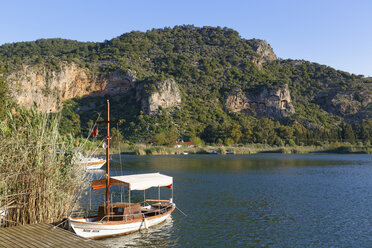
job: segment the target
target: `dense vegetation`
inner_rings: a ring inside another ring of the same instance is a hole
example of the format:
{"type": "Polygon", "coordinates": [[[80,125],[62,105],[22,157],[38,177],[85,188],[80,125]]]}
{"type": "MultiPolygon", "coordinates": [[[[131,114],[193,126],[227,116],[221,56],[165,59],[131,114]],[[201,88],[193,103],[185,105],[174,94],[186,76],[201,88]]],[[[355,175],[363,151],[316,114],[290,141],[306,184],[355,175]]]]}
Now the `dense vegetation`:
{"type": "Polygon", "coordinates": [[[72,153],[57,154],[57,149],[66,150],[72,150],[75,146],[75,139],[70,136],[61,136],[58,131],[59,118],[37,113],[36,109],[28,110],[13,108],[0,120],[0,137],[1,141],[0,148],[0,200],[1,220],[0,225],[10,226],[37,223],[53,223],[69,216],[77,201],[81,188],[86,185],[84,167],[75,164],[72,153]]]}
{"type": "Polygon", "coordinates": [[[212,27],[177,26],[173,28],[155,29],[145,32],[131,32],[101,43],[83,42],[59,39],[44,39],[33,42],[22,42],[0,46],[0,74],[6,74],[16,69],[20,64],[44,64],[47,68],[58,70],[60,61],[72,62],[90,70],[94,74],[107,75],[114,71],[126,73],[128,69],[135,72],[137,81],[151,83],[170,77],[174,78],[181,88],[182,94],[182,106],[178,109],[163,109],[162,114],[155,116],[144,115],[134,98],[132,92],[116,97],[73,99],[65,103],[61,131],[86,136],[88,131],[100,113],[104,113],[104,103],[106,98],[110,98],[112,102],[112,116],[123,121],[118,127],[125,139],[131,142],[155,142],[161,144],[172,144],[177,139],[187,140],[200,138],[207,143],[241,144],[254,143],[263,143],[273,145],[309,145],[343,141],[370,144],[372,137],[371,103],[366,106],[360,103],[367,97],[371,97],[372,79],[352,74],[314,63],[280,59],[257,66],[257,60],[263,59],[255,52],[255,47],[259,41],[242,39],[236,31],[226,28],[212,27]],[[271,88],[285,84],[289,86],[296,113],[290,117],[278,119],[226,112],[223,107],[224,99],[231,90],[238,88],[245,92],[256,92],[263,88],[271,88]],[[345,96],[353,96],[350,105],[357,104],[362,105],[357,112],[341,112],[337,100],[345,96]],[[79,112],[78,108],[93,102],[96,106],[95,110],[79,112]]]}

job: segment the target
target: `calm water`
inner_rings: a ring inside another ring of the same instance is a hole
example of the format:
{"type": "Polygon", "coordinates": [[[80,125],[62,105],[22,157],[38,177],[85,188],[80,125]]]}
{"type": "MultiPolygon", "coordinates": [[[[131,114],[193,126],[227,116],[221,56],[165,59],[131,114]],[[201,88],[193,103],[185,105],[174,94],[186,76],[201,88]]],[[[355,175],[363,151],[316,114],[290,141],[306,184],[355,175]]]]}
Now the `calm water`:
{"type": "MultiPolygon", "coordinates": [[[[187,218],[176,210],[168,221],[148,230],[125,236],[107,239],[99,242],[112,247],[372,247],[372,155],[297,155],[265,154],[263,155],[228,155],[224,156],[214,155],[162,156],[121,156],[122,164],[119,163],[119,156],[114,156],[111,169],[113,175],[155,172],[160,172],[174,177],[175,194],[174,199],[178,207],[187,214],[187,218]]],[[[94,201],[102,205],[104,191],[99,190],[92,192],[94,201]]],[[[93,172],[95,178],[103,177],[104,170],[93,172]]],[[[141,191],[132,197],[139,200],[144,196],[141,191]]],[[[165,188],[161,193],[166,197],[170,194],[165,188]]],[[[119,188],[113,198],[120,199],[119,188]]],[[[152,194],[157,196],[155,192],[146,192],[147,197],[152,194]]],[[[82,201],[87,204],[87,196],[82,201]]]]}

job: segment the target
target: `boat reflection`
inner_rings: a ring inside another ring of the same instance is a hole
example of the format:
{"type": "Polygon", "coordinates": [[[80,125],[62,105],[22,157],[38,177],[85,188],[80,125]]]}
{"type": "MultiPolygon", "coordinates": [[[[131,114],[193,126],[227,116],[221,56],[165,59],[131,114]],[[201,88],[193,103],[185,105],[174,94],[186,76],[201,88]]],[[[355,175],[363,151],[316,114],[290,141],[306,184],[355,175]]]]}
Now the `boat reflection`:
{"type": "Polygon", "coordinates": [[[102,240],[97,240],[102,244],[108,247],[155,247],[159,248],[164,247],[177,247],[177,240],[171,239],[175,237],[172,237],[173,229],[173,220],[171,216],[163,222],[158,225],[151,227],[147,230],[142,230],[135,233],[117,237],[109,238],[102,240]]]}

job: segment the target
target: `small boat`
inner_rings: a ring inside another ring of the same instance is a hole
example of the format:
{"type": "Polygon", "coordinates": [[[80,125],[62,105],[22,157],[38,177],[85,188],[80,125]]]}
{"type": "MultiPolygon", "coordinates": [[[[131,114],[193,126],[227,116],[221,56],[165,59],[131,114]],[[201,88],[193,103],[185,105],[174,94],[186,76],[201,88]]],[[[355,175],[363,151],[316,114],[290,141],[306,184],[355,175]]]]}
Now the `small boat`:
{"type": "Polygon", "coordinates": [[[226,149],[226,154],[235,154],[234,150],[232,149],[226,149]]]}
{"type": "Polygon", "coordinates": [[[81,165],[86,167],[86,169],[99,169],[106,163],[106,159],[103,159],[95,157],[89,156],[87,157],[83,155],[80,151],[74,150],[65,152],[65,151],[57,149],[56,152],[57,155],[63,155],[67,153],[73,154],[73,159],[76,164],[81,165]]]}
{"type": "Polygon", "coordinates": [[[86,166],[87,169],[99,169],[106,163],[106,159],[104,159],[93,157],[89,157],[81,156],[79,159],[78,165],[79,164],[85,166],[86,166]]]}
{"type": "Polygon", "coordinates": [[[109,101],[107,101],[107,120],[100,123],[107,123],[106,152],[106,158],[107,162],[106,171],[106,178],[93,181],[91,185],[93,189],[97,189],[106,188],[106,195],[105,204],[98,207],[97,215],[89,216],[72,216],[68,217],[70,225],[77,235],[87,238],[94,239],[99,239],[127,234],[156,225],[166,220],[177,206],[173,202],[173,178],[159,173],[152,173],[131,175],[127,175],[110,177],[110,162],[109,157],[110,131],[109,124],[114,122],[109,120],[109,101]],[[146,199],[144,196],[144,201],[142,205],[138,203],[132,203],[130,195],[132,190],[145,190],[153,187],[158,187],[158,199],[146,199]],[[110,203],[110,188],[114,186],[126,187],[128,190],[128,202],[120,202],[110,203]],[[166,187],[171,189],[171,198],[167,200],[160,199],[160,187],[166,187]]]}
{"type": "Polygon", "coordinates": [[[218,153],[217,149],[209,149],[208,153],[211,154],[218,154],[218,153]]]}

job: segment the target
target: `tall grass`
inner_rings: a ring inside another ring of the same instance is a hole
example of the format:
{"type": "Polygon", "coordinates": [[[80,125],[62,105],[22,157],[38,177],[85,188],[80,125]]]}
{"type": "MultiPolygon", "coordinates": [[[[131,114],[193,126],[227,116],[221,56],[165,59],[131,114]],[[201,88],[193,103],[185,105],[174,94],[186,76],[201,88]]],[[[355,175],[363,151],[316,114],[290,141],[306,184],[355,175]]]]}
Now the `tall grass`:
{"type": "Polygon", "coordinates": [[[59,221],[68,216],[74,207],[80,190],[86,184],[84,168],[73,164],[72,153],[57,154],[57,149],[68,151],[74,147],[74,139],[70,137],[62,137],[58,131],[59,118],[37,113],[35,109],[29,111],[25,110],[8,111],[6,119],[0,122],[0,210],[6,213],[4,218],[6,226],[36,223],[49,223],[59,221]]]}

